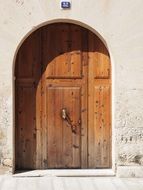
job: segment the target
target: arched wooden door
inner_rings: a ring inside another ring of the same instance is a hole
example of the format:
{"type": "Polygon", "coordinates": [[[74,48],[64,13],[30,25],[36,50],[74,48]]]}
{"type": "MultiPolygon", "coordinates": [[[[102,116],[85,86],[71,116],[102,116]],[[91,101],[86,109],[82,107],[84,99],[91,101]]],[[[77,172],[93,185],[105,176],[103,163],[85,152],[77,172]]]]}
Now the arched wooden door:
{"type": "Polygon", "coordinates": [[[15,97],[16,103],[16,137],[15,141],[16,151],[16,169],[31,169],[62,168],[107,168],[111,167],[111,71],[110,58],[107,49],[99,38],[94,34],[88,30],[77,25],[64,23],[60,23],[49,25],[41,28],[29,36],[24,42],[19,50],[16,61],[15,75],[16,79],[15,97]]]}

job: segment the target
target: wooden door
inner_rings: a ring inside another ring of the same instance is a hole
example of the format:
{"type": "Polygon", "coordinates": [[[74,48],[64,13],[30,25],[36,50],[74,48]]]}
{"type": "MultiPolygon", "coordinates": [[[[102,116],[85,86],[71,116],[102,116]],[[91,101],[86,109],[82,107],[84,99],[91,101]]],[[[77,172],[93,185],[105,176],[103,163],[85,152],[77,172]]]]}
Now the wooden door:
{"type": "Polygon", "coordinates": [[[43,125],[46,131],[47,137],[44,141],[45,163],[45,167],[52,168],[77,168],[86,167],[86,162],[88,162],[84,159],[85,155],[81,156],[81,154],[87,154],[85,147],[87,143],[87,139],[81,137],[81,133],[85,132],[87,126],[87,57],[87,44],[85,36],[87,35],[87,32],[83,30],[80,27],[68,24],[59,24],[43,28],[42,32],[43,50],[42,58],[43,62],[43,71],[42,86],[43,90],[42,105],[42,113],[43,117],[42,119],[43,125]],[[62,109],[66,109],[67,114],[71,122],[66,120],[62,119],[62,109]],[[86,110],[82,114],[81,113],[82,110],[86,110]],[[85,148],[84,152],[81,151],[85,148]],[[74,127],[76,128],[74,132],[74,127]]]}
{"type": "Polygon", "coordinates": [[[111,82],[111,75],[110,60],[108,52],[106,48],[99,38],[94,34],[86,29],[74,24],[59,23],[53,24],[43,27],[31,35],[24,43],[20,49],[17,57],[16,68],[16,166],[21,169],[48,168],[109,168],[111,165],[111,82]]]}
{"type": "Polygon", "coordinates": [[[110,58],[108,52],[106,48],[100,39],[96,36],[93,33],[89,32],[88,41],[89,50],[88,53],[89,57],[88,64],[88,100],[88,168],[107,168],[111,167],[111,71],[110,58]]]}
{"type": "Polygon", "coordinates": [[[38,105],[40,104],[40,95],[41,91],[40,82],[41,72],[39,68],[41,68],[40,51],[39,52],[40,40],[39,36],[41,32],[38,30],[27,38],[21,47],[18,53],[16,61],[15,76],[16,76],[15,89],[15,100],[16,104],[15,111],[15,123],[16,121],[15,130],[16,134],[15,139],[16,146],[15,151],[16,169],[32,169],[36,167],[36,151],[37,137],[38,133],[37,128],[41,128],[40,119],[40,110],[38,105]]]}

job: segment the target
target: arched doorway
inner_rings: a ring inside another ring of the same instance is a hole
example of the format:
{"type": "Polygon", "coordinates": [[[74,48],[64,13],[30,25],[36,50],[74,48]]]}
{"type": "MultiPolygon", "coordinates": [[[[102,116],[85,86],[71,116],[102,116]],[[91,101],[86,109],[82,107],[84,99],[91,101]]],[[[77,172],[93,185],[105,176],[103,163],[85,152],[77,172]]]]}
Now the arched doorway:
{"type": "Polygon", "coordinates": [[[55,23],[42,27],[34,32],[24,41],[17,54],[15,72],[16,79],[15,86],[15,100],[16,104],[15,108],[16,122],[15,150],[16,169],[35,169],[58,168],[111,168],[111,70],[110,57],[107,49],[101,40],[94,34],[90,31],[78,25],[66,23],[55,23]]]}

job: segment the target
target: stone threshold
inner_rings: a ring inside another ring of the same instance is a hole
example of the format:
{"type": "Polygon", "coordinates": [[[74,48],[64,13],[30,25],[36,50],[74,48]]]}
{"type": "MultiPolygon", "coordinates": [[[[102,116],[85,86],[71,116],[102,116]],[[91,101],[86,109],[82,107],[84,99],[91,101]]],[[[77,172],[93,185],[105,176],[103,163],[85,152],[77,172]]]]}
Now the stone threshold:
{"type": "Polygon", "coordinates": [[[107,177],[112,177],[116,175],[112,169],[47,169],[45,170],[39,170],[23,171],[17,171],[14,175],[13,173],[13,177],[47,177],[45,176],[50,177],[107,177]]]}

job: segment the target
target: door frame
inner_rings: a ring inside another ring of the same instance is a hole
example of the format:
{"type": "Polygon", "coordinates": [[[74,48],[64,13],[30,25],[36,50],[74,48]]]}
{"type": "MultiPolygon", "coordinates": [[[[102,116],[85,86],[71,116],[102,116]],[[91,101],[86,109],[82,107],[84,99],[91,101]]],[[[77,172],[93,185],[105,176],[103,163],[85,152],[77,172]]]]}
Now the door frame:
{"type": "MultiPolygon", "coordinates": [[[[114,67],[114,60],[111,52],[112,52],[110,47],[105,40],[103,36],[98,33],[95,29],[87,24],[76,20],[68,19],[54,19],[40,24],[35,27],[26,34],[19,43],[17,47],[13,58],[12,71],[12,89],[13,93],[12,102],[13,102],[12,107],[13,113],[12,118],[13,116],[12,125],[13,123],[12,130],[12,148],[13,146],[12,153],[12,171],[13,175],[16,171],[15,164],[15,123],[15,81],[16,77],[15,76],[15,72],[16,58],[19,50],[21,46],[25,40],[29,36],[35,31],[40,28],[47,25],[57,23],[67,23],[76,24],[92,32],[97,36],[99,37],[99,38],[103,43],[107,49],[110,56],[111,66],[111,89],[111,157],[112,165],[111,169],[114,173],[116,172],[115,155],[115,119],[114,115],[115,111],[115,103],[114,105],[115,99],[115,95],[114,97],[115,92],[114,88],[115,84],[114,67]]],[[[98,170],[99,172],[99,169],[94,169],[94,170],[98,170]]],[[[104,170],[106,169],[102,169],[100,170],[104,170]]],[[[108,171],[110,170],[108,169],[107,169],[108,171]]],[[[93,169],[91,169],[92,170],[93,172],[93,169]]],[[[90,170],[89,168],[88,170],[90,170]]]]}

